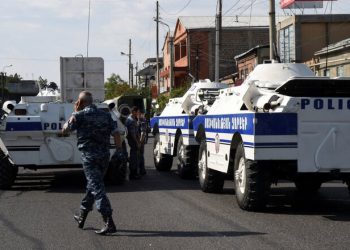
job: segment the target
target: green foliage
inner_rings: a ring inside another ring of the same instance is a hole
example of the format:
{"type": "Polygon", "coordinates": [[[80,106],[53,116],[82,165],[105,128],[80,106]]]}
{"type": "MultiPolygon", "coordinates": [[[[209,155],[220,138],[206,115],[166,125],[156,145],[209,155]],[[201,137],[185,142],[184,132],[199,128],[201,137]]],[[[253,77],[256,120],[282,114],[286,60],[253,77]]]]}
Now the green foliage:
{"type": "Polygon", "coordinates": [[[107,78],[107,82],[105,83],[118,84],[127,84],[127,82],[123,80],[120,76],[114,73],[113,72],[109,78],[107,78]]]}
{"type": "Polygon", "coordinates": [[[179,97],[181,97],[186,93],[190,86],[190,84],[188,85],[182,86],[178,88],[172,90],[169,96],[169,93],[164,93],[159,95],[157,99],[157,104],[159,105],[158,109],[154,108],[153,111],[154,112],[160,114],[164,109],[166,105],[169,101],[169,99],[179,97]]]}
{"type": "Polygon", "coordinates": [[[13,75],[6,76],[6,83],[17,83],[21,81],[22,79],[22,77],[18,74],[16,73],[13,75]]]}
{"type": "Polygon", "coordinates": [[[157,112],[155,113],[161,113],[164,109],[166,105],[169,101],[169,96],[165,94],[160,94],[157,99],[157,104],[159,105],[158,109],[154,110],[157,112]]]}
{"type": "Polygon", "coordinates": [[[136,87],[131,88],[127,83],[127,82],[123,80],[120,76],[113,73],[107,80],[105,83],[105,97],[106,99],[110,99],[123,95],[140,95],[145,98],[149,98],[150,96],[150,90],[148,87],[144,87],[139,89],[136,87]]]}
{"type": "Polygon", "coordinates": [[[178,88],[172,90],[170,94],[170,98],[182,97],[187,91],[188,90],[190,86],[182,86],[178,88]]]}
{"type": "Polygon", "coordinates": [[[46,89],[48,84],[48,80],[43,78],[40,76],[39,76],[38,80],[40,88],[41,89],[46,89]]]}

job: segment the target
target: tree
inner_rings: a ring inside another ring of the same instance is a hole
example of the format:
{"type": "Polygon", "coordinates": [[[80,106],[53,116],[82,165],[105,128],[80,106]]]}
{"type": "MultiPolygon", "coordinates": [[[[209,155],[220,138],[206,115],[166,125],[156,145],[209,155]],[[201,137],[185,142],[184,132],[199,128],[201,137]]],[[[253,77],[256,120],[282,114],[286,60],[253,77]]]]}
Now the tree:
{"type": "Polygon", "coordinates": [[[58,85],[54,82],[50,82],[47,86],[47,88],[54,89],[52,90],[57,90],[58,89],[58,85]]]}
{"type": "Polygon", "coordinates": [[[123,80],[120,76],[114,73],[113,72],[109,78],[107,78],[107,82],[105,83],[118,84],[127,84],[127,82],[123,80]]]}
{"type": "Polygon", "coordinates": [[[135,88],[130,88],[130,87],[120,76],[113,73],[107,80],[105,83],[105,91],[106,89],[105,98],[107,99],[111,99],[118,96],[128,94],[138,94],[138,90],[135,88]]]}
{"type": "Polygon", "coordinates": [[[186,85],[176,88],[173,89],[170,94],[168,92],[160,94],[157,99],[157,104],[158,102],[159,107],[154,109],[153,112],[160,113],[162,112],[171,97],[172,98],[181,97],[186,93],[190,86],[190,83],[186,83],[186,85]]]}
{"type": "Polygon", "coordinates": [[[22,77],[18,74],[16,73],[13,75],[6,76],[6,83],[17,83],[21,81],[22,79],[22,77]]]}
{"type": "Polygon", "coordinates": [[[43,78],[40,76],[39,77],[38,81],[39,83],[40,89],[46,89],[48,86],[48,80],[43,78]]]}

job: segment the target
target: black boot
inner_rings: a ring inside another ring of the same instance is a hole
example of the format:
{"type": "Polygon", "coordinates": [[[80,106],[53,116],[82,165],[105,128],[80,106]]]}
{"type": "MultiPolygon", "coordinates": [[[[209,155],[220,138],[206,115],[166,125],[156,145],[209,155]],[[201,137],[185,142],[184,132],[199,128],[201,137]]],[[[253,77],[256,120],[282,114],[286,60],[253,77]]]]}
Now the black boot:
{"type": "Polygon", "coordinates": [[[79,228],[83,228],[89,211],[87,210],[85,210],[81,209],[80,212],[79,216],[78,214],[76,214],[74,215],[74,219],[78,222],[78,226],[79,228]]]}
{"type": "Polygon", "coordinates": [[[105,226],[100,230],[99,231],[95,231],[95,233],[101,235],[105,235],[115,233],[117,232],[115,224],[113,220],[112,216],[103,216],[103,221],[105,222],[105,226]]]}

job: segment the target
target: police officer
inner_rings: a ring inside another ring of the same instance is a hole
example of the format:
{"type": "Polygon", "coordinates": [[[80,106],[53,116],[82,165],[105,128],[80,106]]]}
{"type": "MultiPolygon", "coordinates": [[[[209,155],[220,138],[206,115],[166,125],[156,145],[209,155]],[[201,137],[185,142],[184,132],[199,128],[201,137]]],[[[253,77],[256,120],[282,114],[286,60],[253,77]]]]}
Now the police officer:
{"type": "Polygon", "coordinates": [[[144,112],[143,112],[140,110],[139,109],[138,116],[138,123],[140,142],[140,147],[139,162],[138,166],[139,170],[139,173],[141,176],[146,175],[145,165],[144,154],[144,146],[146,142],[147,125],[147,121],[146,121],[144,112]]]}
{"type": "Polygon", "coordinates": [[[138,107],[134,106],[131,111],[131,113],[127,119],[126,124],[128,131],[127,137],[130,150],[129,164],[130,174],[129,179],[140,179],[140,175],[138,173],[139,157],[141,144],[140,143],[137,114],[138,116],[138,107]]]}
{"type": "Polygon", "coordinates": [[[111,205],[106,193],[103,179],[108,167],[110,155],[109,151],[110,139],[110,135],[112,135],[117,148],[117,152],[121,152],[121,139],[117,129],[116,124],[109,113],[99,109],[93,104],[93,99],[90,92],[84,91],[79,94],[78,100],[75,104],[75,111],[63,127],[63,134],[72,131],[77,130],[78,149],[82,152],[82,162],[85,175],[87,182],[86,193],[81,202],[80,210],[80,214],[73,217],[78,223],[78,228],[83,228],[88,213],[92,210],[94,201],[98,211],[102,214],[105,225],[100,231],[94,231],[98,234],[103,235],[116,232],[116,228],[112,216],[112,210],[111,205]]]}

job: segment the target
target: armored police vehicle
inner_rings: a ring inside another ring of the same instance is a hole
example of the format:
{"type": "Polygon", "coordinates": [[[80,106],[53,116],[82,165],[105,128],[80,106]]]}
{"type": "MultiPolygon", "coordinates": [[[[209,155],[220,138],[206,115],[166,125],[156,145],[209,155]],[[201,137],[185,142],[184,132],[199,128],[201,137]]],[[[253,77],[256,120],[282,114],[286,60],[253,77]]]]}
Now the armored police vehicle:
{"type": "Polygon", "coordinates": [[[167,171],[171,169],[173,161],[173,157],[177,155],[177,164],[178,172],[181,178],[194,178],[197,174],[197,156],[199,144],[195,141],[193,131],[192,121],[197,114],[202,113],[206,113],[218,95],[220,90],[227,87],[228,84],[212,82],[209,80],[203,80],[193,84],[183,97],[170,99],[162,113],[158,116],[151,119],[151,126],[154,136],[154,144],[153,149],[154,161],[156,169],[160,171],[167,171]]]}
{"type": "Polygon", "coordinates": [[[249,210],[259,209],[267,204],[271,184],[281,179],[292,180],[301,192],[309,194],[315,193],[320,187],[323,182],[339,178],[349,184],[350,174],[350,80],[345,78],[331,79],[327,77],[316,77],[310,69],[304,64],[272,64],[258,65],[241,86],[233,87],[222,90],[207,114],[197,116],[193,121],[193,126],[195,137],[200,146],[199,151],[198,174],[201,187],[204,192],[217,192],[222,190],[224,181],[228,174],[234,179],[237,202],[242,209],[249,210]]]}
{"type": "MultiPolygon", "coordinates": [[[[75,132],[69,135],[62,135],[61,130],[64,124],[69,118],[73,111],[73,101],[77,99],[79,92],[85,90],[92,92],[97,107],[111,112],[113,119],[117,122],[121,133],[125,133],[125,128],[118,119],[118,114],[113,101],[102,103],[104,96],[104,67],[102,58],[61,58],[61,93],[46,95],[22,97],[20,102],[8,101],[3,104],[3,108],[5,115],[1,118],[0,131],[0,156],[0,188],[9,188],[13,183],[17,175],[18,167],[22,167],[30,169],[38,169],[50,167],[55,167],[59,168],[66,167],[81,166],[80,153],[77,148],[77,142],[75,132]]],[[[108,177],[114,179],[114,181],[122,181],[124,176],[121,175],[119,171],[110,166],[108,177]]],[[[111,145],[111,153],[116,146],[111,145]]],[[[122,169],[123,174],[126,169],[122,169]]]]}

